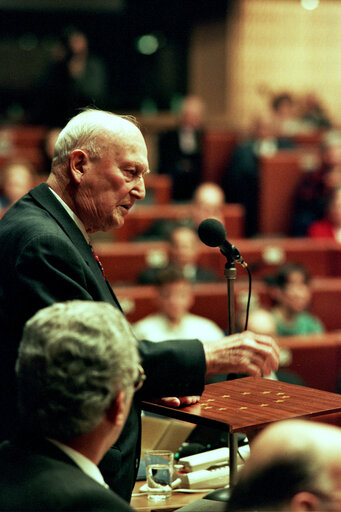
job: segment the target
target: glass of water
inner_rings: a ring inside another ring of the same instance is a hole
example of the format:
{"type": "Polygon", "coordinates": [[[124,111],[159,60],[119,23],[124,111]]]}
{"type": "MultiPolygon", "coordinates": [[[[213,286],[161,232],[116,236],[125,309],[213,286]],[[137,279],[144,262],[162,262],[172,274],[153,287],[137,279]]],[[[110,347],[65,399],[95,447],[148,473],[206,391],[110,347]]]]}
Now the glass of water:
{"type": "Polygon", "coordinates": [[[171,497],[172,491],[171,485],[173,480],[174,462],[174,456],[173,452],[165,450],[149,450],[145,452],[145,457],[147,481],[147,488],[148,499],[154,501],[162,501],[171,497]]]}

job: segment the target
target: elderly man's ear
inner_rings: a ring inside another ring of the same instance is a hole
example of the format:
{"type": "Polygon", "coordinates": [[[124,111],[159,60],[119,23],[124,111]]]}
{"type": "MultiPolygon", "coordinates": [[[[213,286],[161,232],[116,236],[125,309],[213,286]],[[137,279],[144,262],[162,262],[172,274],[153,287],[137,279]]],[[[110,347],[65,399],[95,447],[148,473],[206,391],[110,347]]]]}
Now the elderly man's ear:
{"type": "Polygon", "coordinates": [[[290,512],[299,512],[306,511],[315,512],[321,510],[320,505],[320,500],[314,493],[303,491],[298,493],[291,499],[290,504],[290,512]]]}
{"type": "Polygon", "coordinates": [[[85,167],[89,160],[86,152],[80,149],[76,149],[70,153],[69,158],[69,166],[71,174],[76,183],[80,183],[85,171],[85,167]]]}
{"type": "Polygon", "coordinates": [[[115,398],[113,399],[106,412],[106,418],[108,422],[109,422],[114,426],[121,427],[124,425],[130,406],[130,400],[128,399],[125,391],[121,390],[115,398]]]}

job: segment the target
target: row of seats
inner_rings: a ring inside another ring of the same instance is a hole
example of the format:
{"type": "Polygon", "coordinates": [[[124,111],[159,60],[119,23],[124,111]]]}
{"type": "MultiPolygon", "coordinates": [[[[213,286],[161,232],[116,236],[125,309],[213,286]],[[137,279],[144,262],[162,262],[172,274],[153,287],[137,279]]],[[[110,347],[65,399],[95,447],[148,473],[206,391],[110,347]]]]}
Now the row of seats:
{"type": "MultiPolygon", "coordinates": [[[[341,278],[330,277],[312,278],[312,297],[311,312],[320,318],[328,331],[340,329],[341,303],[341,278]]],[[[227,288],[225,282],[219,283],[198,283],[193,288],[195,300],[192,313],[209,318],[218,324],[223,330],[227,331],[227,288]]],[[[134,322],[156,311],[157,307],[156,303],[157,293],[157,288],[151,285],[143,286],[115,286],[115,292],[130,322],[134,322]]],[[[267,306],[271,305],[266,284],[255,280],[252,286],[253,294],[258,296],[262,305],[267,306]]],[[[241,282],[236,280],[234,287],[236,299],[240,293],[244,294],[248,289],[248,285],[245,281],[241,282]]]]}
{"type": "MultiPolygon", "coordinates": [[[[124,225],[119,229],[113,229],[110,233],[113,239],[120,241],[130,241],[146,232],[147,229],[151,227],[154,222],[161,218],[169,220],[181,221],[192,217],[190,204],[179,204],[169,203],[167,204],[137,204],[125,219],[124,225]]],[[[224,204],[223,211],[224,223],[228,228],[229,236],[236,238],[243,237],[244,233],[245,211],[241,205],[237,204],[224,204]]]]}
{"type": "MultiPolygon", "coordinates": [[[[327,239],[322,245],[320,241],[312,239],[276,238],[254,239],[239,239],[232,237],[228,238],[239,250],[250,269],[254,279],[259,279],[272,272],[281,264],[287,262],[296,262],[304,265],[312,276],[341,276],[341,253],[339,243],[327,239]]],[[[105,269],[108,278],[115,286],[119,283],[136,283],[139,275],[148,265],[162,265],[167,258],[168,242],[137,242],[95,243],[95,247],[105,269]]],[[[218,248],[210,248],[203,244],[199,244],[199,264],[211,269],[224,279],[224,268],[226,260],[221,254],[218,248]]],[[[242,279],[247,276],[245,270],[237,265],[238,279],[242,279]]]]}
{"type": "MultiPolygon", "coordinates": [[[[299,149],[293,150],[279,151],[275,155],[261,158],[259,171],[261,192],[259,199],[259,232],[264,235],[275,234],[288,234],[294,190],[302,174],[311,163],[311,159],[318,153],[322,135],[318,133],[313,136],[297,136],[295,142],[299,144],[299,149]]],[[[28,159],[33,163],[38,172],[42,172],[42,150],[44,139],[47,133],[47,128],[38,126],[10,126],[0,128],[0,168],[10,157],[19,157],[28,159]]],[[[242,138],[239,134],[227,130],[221,131],[207,130],[204,137],[203,150],[203,172],[202,181],[213,181],[220,184],[231,155],[237,143],[242,138]]],[[[154,203],[167,205],[171,199],[171,179],[166,175],[158,175],[152,174],[147,176],[146,183],[154,203]]],[[[134,230],[132,220],[127,222],[127,227],[118,235],[120,240],[128,240],[134,230]]],[[[231,232],[231,236],[243,236],[243,228],[238,234],[234,232],[234,219],[231,226],[227,226],[231,232]]],[[[154,214],[146,211],[145,216],[154,214]]],[[[138,226],[143,221],[137,221],[138,226]]],[[[139,219],[143,216],[141,211],[139,219]]]]}
{"type": "MultiPolygon", "coordinates": [[[[278,337],[277,341],[281,349],[283,363],[282,370],[297,375],[307,386],[332,392],[336,392],[340,385],[341,351],[341,331],[337,330],[339,326],[339,321],[341,298],[341,279],[329,278],[314,279],[312,284],[313,292],[312,311],[322,319],[328,329],[326,333],[307,336],[278,337]]],[[[226,330],[227,318],[227,292],[225,283],[217,284],[199,284],[194,287],[195,301],[192,312],[210,318],[226,330]]],[[[157,289],[151,286],[116,287],[116,293],[129,320],[133,322],[156,310],[157,289]]],[[[254,287],[254,291],[259,295],[266,306],[268,299],[265,287],[258,283],[254,287]]],[[[246,286],[236,283],[235,289],[236,297],[242,291],[246,291],[246,286]]]]}

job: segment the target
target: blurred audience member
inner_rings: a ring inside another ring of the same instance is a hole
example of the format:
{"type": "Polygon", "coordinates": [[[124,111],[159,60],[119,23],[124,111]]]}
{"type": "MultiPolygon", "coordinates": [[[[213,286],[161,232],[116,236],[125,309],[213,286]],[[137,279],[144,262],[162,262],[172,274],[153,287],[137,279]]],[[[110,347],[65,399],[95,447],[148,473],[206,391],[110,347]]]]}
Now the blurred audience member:
{"type": "Polygon", "coordinates": [[[205,182],[198,186],[194,193],[191,210],[194,226],[197,228],[202,221],[208,218],[213,218],[219,220],[223,225],[225,221],[223,208],[225,204],[225,198],[223,189],[220,186],[213,182],[205,182]]]}
{"type": "Polygon", "coordinates": [[[275,132],[278,137],[290,137],[305,130],[304,126],[298,115],[297,109],[297,105],[296,105],[292,95],[288,93],[281,93],[273,96],[271,103],[273,114],[275,132]]]}
{"type": "Polygon", "coordinates": [[[190,227],[196,230],[203,219],[210,218],[215,218],[224,224],[224,211],[225,199],[223,190],[220,186],[213,182],[204,182],[196,188],[192,200],[188,205],[188,216],[180,221],[162,218],[162,213],[160,219],[156,220],[146,232],[136,237],[135,241],[160,240],[168,240],[174,228],[180,225],[190,227]]]}
{"type": "Polygon", "coordinates": [[[331,191],[336,187],[341,186],[341,133],[333,131],[326,134],[323,140],[321,150],[321,164],[318,169],[304,174],[298,186],[294,195],[291,234],[299,237],[306,236],[308,227],[313,222],[322,218],[326,208],[326,204],[331,191]]]}
{"type": "Polygon", "coordinates": [[[0,177],[1,194],[0,197],[0,216],[12,205],[32,188],[35,186],[35,181],[36,173],[34,168],[31,163],[25,160],[13,159],[6,163],[1,172],[0,177]]]}
{"type": "Polygon", "coordinates": [[[48,126],[64,126],[71,116],[76,114],[78,109],[91,105],[101,108],[106,108],[108,89],[108,81],[106,68],[102,59],[90,52],[88,38],[82,31],[74,27],[68,27],[64,31],[51,53],[51,60],[42,78],[37,85],[36,95],[38,99],[31,114],[32,122],[44,124],[48,126]]]}
{"type": "Polygon", "coordinates": [[[260,334],[265,334],[274,336],[277,334],[277,330],[276,323],[274,317],[270,311],[263,307],[260,307],[251,311],[250,312],[248,322],[248,329],[251,331],[256,332],[260,334]]]}
{"type": "Polygon", "coordinates": [[[337,427],[305,420],[287,420],[275,423],[264,429],[252,442],[250,456],[243,467],[238,476],[238,481],[232,490],[226,510],[230,512],[249,512],[254,511],[265,512],[312,511],[310,512],[341,511],[341,429],[337,427]]]}
{"type": "Polygon", "coordinates": [[[308,312],[309,307],[312,295],[309,273],[305,267],[296,263],[287,263],[280,267],[274,276],[270,276],[266,278],[270,295],[275,304],[271,311],[275,319],[278,336],[302,335],[324,332],[324,327],[321,321],[315,316],[308,312]]]}
{"type": "Polygon", "coordinates": [[[223,178],[223,186],[227,202],[239,203],[243,205],[246,211],[245,224],[245,233],[248,237],[256,235],[258,230],[258,207],[259,185],[259,158],[263,156],[273,156],[278,150],[294,148],[294,144],[290,139],[282,137],[275,136],[275,128],[272,115],[267,114],[262,114],[255,119],[251,130],[250,136],[245,140],[239,143],[232,154],[228,167],[223,178]]]}
{"type": "Polygon", "coordinates": [[[307,235],[311,238],[325,238],[341,242],[341,186],[340,186],[332,190],[328,201],[326,207],[325,215],[321,220],[317,220],[311,223],[308,228],[307,235]]]}
{"type": "Polygon", "coordinates": [[[160,135],[158,152],[159,154],[159,173],[169,174],[172,178],[173,182],[173,189],[172,196],[174,200],[187,200],[191,198],[194,190],[201,180],[202,154],[202,132],[204,108],[204,104],[199,96],[189,95],[184,99],[180,114],[179,123],[177,129],[166,132],[160,135]]]}
{"type": "Polygon", "coordinates": [[[304,125],[313,130],[330,129],[332,126],[332,124],[321,103],[321,102],[314,92],[309,92],[304,96],[301,112],[301,120],[303,121],[304,125]]]}
{"type": "MultiPolygon", "coordinates": [[[[273,313],[267,308],[261,305],[259,297],[256,296],[256,300],[251,302],[247,328],[250,331],[260,334],[275,336],[278,335],[276,319],[273,313]]],[[[290,369],[281,368],[289,365],[291,361],[291,356],[289,355],[287,350],[280,350],[280,366],[277,372],[272,372],[268,378],[298,385],[305,385],[305,383],[301,376],[297,374],[290,369]]],[[[240,301],[238,296],[237,298],[241,307],[238,312],[236,326],[238,331],[241,332],[245,329],[245,325],[246,313],[244,309],[245,304],[244,300],[240,301]]]]}
{"type": "Polygon", "coordinates": [[[191,281],[185,275],[183,270],[180,266],[170,265],[163,269],[159,270],[156,283],[158,287],[157,307],[158,309],[157,313],[149,315],[133,325],[135,334],[138,339],[148,339],[155,342],[170,339],[176,339],[197,338],[203,341],[220,340],[224,333],[214,322],[206,318],[191,314],[190,311],[194,303],[194,296],[191,281]]]}
{"type": "MultiPolygon", "coordinates": [[[[169,263],[175,264],[179,266],[188,280],[193,283],[201,282],[218,281],[218,276],[211,270],[198,265],[199,247],[199,239],[196,231],[192,227],[179,225],[173,229],[170,236],[169,243],[169,263]]],[[[157,284],[158,278],[160,267],[150,267],[143,270],[138,279],[140,284],[157,284]]]]}

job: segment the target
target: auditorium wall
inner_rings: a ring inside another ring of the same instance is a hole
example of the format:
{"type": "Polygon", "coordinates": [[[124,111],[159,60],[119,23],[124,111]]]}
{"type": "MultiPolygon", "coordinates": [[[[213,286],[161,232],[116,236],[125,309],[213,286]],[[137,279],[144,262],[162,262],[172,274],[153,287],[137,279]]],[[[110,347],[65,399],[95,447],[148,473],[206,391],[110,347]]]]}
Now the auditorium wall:
{"type": "Polygon", "coordinates": [[[191,57],[191,90],[205,97],[210,115],[221,117],[232,127],[246,127],[253,116],[267,104],[272,93],[288,91],[298,97],[310,91],[315,92],[321,99],[334,122],[341,126],[341,33],[340,29],[341,15],[341,2],[333,0],[321,0],[317,9],[310,11],[303,9],[299,0],[237,0],[234,4],[233,9],[229,9],[224,28],[220,22],[207,25],[203,24],[194,31],[193,35],[191,57]]]}

